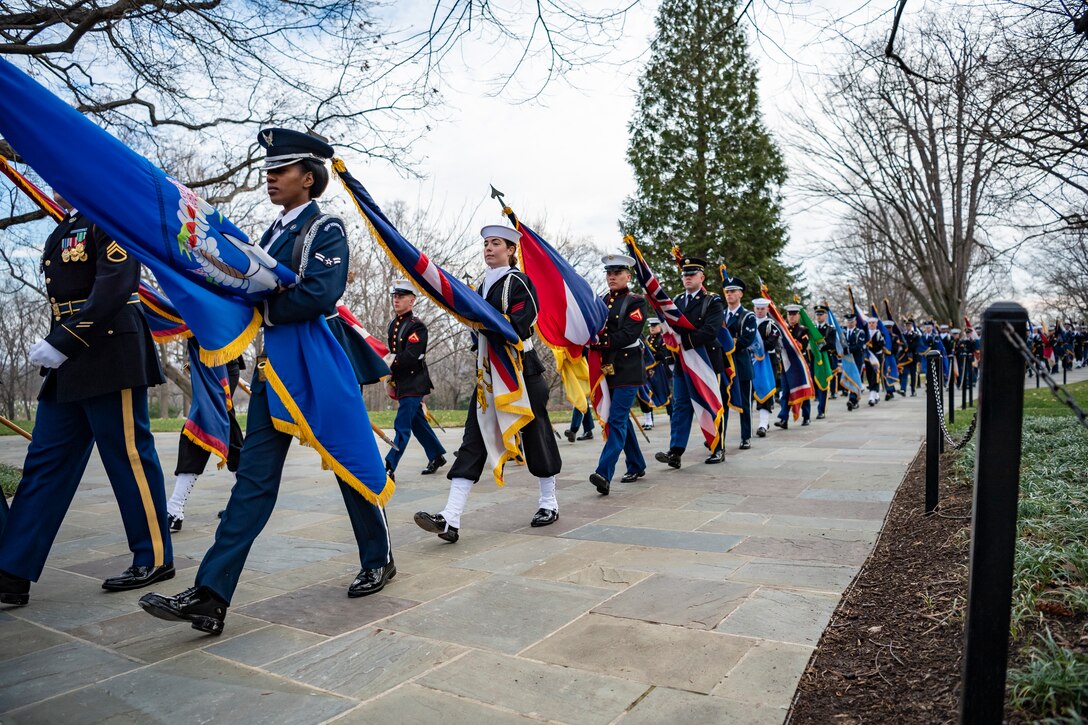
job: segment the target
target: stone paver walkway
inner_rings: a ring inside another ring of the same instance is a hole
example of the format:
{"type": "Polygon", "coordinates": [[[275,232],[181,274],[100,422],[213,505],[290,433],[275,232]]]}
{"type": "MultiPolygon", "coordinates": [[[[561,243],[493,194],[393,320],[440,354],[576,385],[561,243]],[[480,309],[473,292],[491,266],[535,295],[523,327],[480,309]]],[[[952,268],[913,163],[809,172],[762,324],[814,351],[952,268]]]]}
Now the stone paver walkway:
{"type": "MultiPolygon", "coordinates": [[[[113,594],[100,590],[100,578],[122,571],[130,562],[115,500],[95,456],[28,607],[0,609],[0,722],[9,723],[196,721],[271,722],[622,723],[781,723],[796,683],[841,594],[871,550],[890,501],[919,445],[924,427],[924,400],[921,395],[847,413],[843,399],[833,401],[828,419],[754,440],[751,451],[737,451],[733,417],[725,465],[707,466],[696,438],[679,472],[652,461],[647,477],[601,498],[588,482],[601,442],[560,443],[565,465],[558,484],[562,520],[549,528],[531,529],[537,489],[525,470],[511,465],[506,489],[481,482],[470,499],[459,544],[449,545],[413,525],[414,511],[442,509],[448,485],[444,476],[420,477],[424,455],[414,441],[402,463],[398,490],[388,511],[399,575],[380,595],[349,601],[345,591],[358,566],[339,491],[312,451],[296,447],[291,454],[276,513],[253,549],[221,638],[202,635],[184,625],[169,626],[138,611],[139,592],[113,594]]],[[[154,589],[171,594],[191,585],[200,558],[211,543],[232,479],[225,471],[201,477],[174,545],[178,577],[154,589]]],[[[0,440],[0,461],[21,466],[26,442],[11,436],[0,440]]],[[[165,471],[174,470],[176,434],[155,436],[165,471]]],[[[668,445],[667,417],[650,433],[647,458],[668,445]]],[[[460,429],[440,435],[450,451],[457,447],[460,429]]]]}

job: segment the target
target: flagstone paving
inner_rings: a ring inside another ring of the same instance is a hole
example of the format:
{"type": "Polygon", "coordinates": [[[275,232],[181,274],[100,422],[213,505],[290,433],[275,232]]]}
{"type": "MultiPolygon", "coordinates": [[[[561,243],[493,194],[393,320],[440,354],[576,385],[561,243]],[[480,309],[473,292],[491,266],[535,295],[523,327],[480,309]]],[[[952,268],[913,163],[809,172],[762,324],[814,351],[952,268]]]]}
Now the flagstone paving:
{"type": "MultiPolygon", "coordinates": [[[[843,399],[832,401],[828,419],[771,433],[743,452],[730,437],[724,465],[708,466],[696,435],[679,472],[651,460],[668,442],[667,416],[641,443],[651,464],[647,476],[602,498],[588,482],[601,442],[560,443],[565,465],[558,480],[561,520],[549,528],[528,527],[537,505],[535,483],[522,467],[510,466],[505,489],[481,481],[470,498],[459,543],[451,546],[413,525],[412,513],[443,507],[448,483],[443,476],[420,476],[424,455],[413,441],[401,464],[397,493],[387,511],[399,574],[380,595],[357,600],[345,595],[359,562],[339,492],[310,449],[292,449],[275,514],[253,548],[221,638],[152,619],[137,609],[140,592],[109,594],[100,589],[100,578],[126,568],[128,551],[113,494],[95,456],[28,607],[0,609],[0,722],[209,721],[265,722],[634,723],[781,723],[803,669],[833,609],[875,542],[888,505],[924,434],[924,398],[905,398],[847,413],[843,399]]],[[[201,476],[174,543],[178,576],[155,589],[171,594],[191,585],[233,481],[224,471],[201,476]]],[[[26,442],[0,437],[0,461],[21,466],[26,442]]],[[[177,435],[157,434],[164,471],[174,470],[177,435]]],[[[438,434],[450,451],[457,447],[459,429],[438,434]]]]}

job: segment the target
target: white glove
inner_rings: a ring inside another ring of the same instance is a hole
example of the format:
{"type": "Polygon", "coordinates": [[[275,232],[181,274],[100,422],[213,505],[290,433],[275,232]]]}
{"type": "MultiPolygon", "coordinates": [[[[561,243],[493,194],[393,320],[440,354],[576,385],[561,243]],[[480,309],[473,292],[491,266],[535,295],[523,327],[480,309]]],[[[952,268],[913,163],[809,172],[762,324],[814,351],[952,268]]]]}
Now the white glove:
{"type": "Polygon", "coordinates": [[[29,360],[31,364],[53,369],[58,368],[69,358],[43,339],[36,342],[30,349],[29,360]]]}

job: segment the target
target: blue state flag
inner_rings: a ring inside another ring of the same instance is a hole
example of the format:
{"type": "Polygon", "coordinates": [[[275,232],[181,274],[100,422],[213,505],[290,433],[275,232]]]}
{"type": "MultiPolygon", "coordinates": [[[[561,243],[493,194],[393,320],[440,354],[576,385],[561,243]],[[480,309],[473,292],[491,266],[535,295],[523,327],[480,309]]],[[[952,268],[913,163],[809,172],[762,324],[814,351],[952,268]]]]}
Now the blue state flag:
{"type": "Polygon", "coordinates": [[[833,311],[828,310],[828,320],[835,330],[834,340],[836,354],[840,362],[841,371],[840,376],[841,385],[848,390],[859,395],[863,392],[862,377],[852,353],[847,350],[844,343],[845,335],[833,311]]]}
{"type": "MultiPolygon", "coordinates": [[[[250,242],[234,224],[195,193],[101,129],[6,60],[0,59],[0,133],[40,176],[103,229],[118,244],[117,254],[132,254],[150,269],[183,321],[201,343],[200,359],[207,365],[222,364],[240,355],[263,324],[255,303],[298,281],[297,275],[250,242]]],[[[372,503],[384,504],[394,492],[372,435],[360,435],[371,426],[350,362],[323,319],[268,327],[264,338],[273,393],[269,403],[281,417],[276,427],[293,433],[320,453],[323,463],[372,503]]]]}

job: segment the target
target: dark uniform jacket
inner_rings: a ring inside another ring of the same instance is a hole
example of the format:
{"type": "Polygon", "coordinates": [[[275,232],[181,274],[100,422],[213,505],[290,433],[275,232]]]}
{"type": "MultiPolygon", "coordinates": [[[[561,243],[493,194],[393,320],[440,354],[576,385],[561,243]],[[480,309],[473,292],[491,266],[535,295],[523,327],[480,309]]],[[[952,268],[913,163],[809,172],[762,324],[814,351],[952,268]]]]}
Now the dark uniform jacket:
{"type": "Polygon", "coordinates": [[[624,289],[618,292],[605,294],[602,298],[608,308],[608,316],[604,327],[598,334],[598,341],[590,346],[601,353],[603,365],[612,365],[614,373],[605,377],[609,387],[642,386],[646,381],[641,339],[645,317],[645,302],[643,297],[624,289]]]}
{"type": "Polygon", "coordinates": [[[757,318],[757,330],[762,339],[765,350],[770,359],[774,376],[776,380],[782,375],[782,352],[781,348],[782,344],[780,330],[770,317],[766,317],[761,320],[757,318]]]}
{"type": "MultiPolygon", "coordinates": [[[[526,379],[531,376],[543,374],[544,367],[530,341],[538,314],[537,296],[534,285],[524,273],[514,270],[495,282],[484,296],[486,301],[509,318],[510,322],[521,339],[527,343],[523,352],[523,375],[526,379]]],[[[478,288],[482,295],[483,286],[478,288]]]]}
{"type": "Polygon", "coordinates": [[[723,353],[717,336],[723,321],[723,303],[720,297],[700,289],[689,298],[686,292],[679,295],[675,300],[676,306],[696,329],[692,330],[678,330],[684,350],[702,347],[706,349],[712,366],[715,372],[722,373],[724,369],[723,353]]]}
{"type": "Polygon", "coordinates": [[[790,335],[798,342],[811,371],[813,365],[813,354],[810,348],[810,337],[807,329],[802,323],[798,323],[789,327],[790,335]]]}
{"type": "Polygon", "coordinates": [[[743,381],[751,381],[754,376],[754,364],[751,357],[750,347],[758,333],[756,316],[750,311],[740,305],[734,314],[727,309],[723,310],[724,323],[728,329],[734,341],[733,362],[738,380],[743,381]]]}
{"type": "Polygon", "coordinates": [[[41,263],[53,315],[47,342],[69,358],[58,369],[43,370],[45,380],[38,399],[71,402],[124,389],[158,385],[164,381],[151,334],[136,296],[140,274],[140,263],[79,212],[72,212],[60,223],[46,241],[41,263]]]}
{"type": "MultiPolygon", "coordinates": [[[[324,316],[330,330],[346,352],[360,385],[374,383],[391,372],[378,354],[338,316],[336,306],[346,286],[349,251],[343,223],[335,217],[328,217],[319,224],[310,224],[319,218],[320,210],[316,201],[311,201],[303,212],[266,249],[278,262],[289,265],[302,276],[298,283],[265,301],[262,310],[265,326],[303,322],[324,316]],[[292,259],[296,241],[316,225],[317,230],[307,256],[299,259],[297,266],[292,259]]],[[[254,394],[263,390],[265,383],[255,376],[252,387],[254,394]]],[[[273,231],[271,226],[261,238],[260,245],[265,248],[273,231]]]]}
{"type": "Polygon", "coordinates": [[[833,371],[839,367],[839,358],[836,350],[835,337],[837,333],[835,327],[829,323],[817,324],[817,329],[824,339],[821,349],[828,354],[831,367],[833,371]]]}
{"type": "Polygon", "coordinates": [[[863,367],[865,358],[865,349],[869,338],[867,329],[855,327],[852,329],[846,329],[845,334],[847,347],[850,353],[853,357],[856,365],[860,371],[863,367]]]}
{"type": "Polygon", "coordinates": [[[392,375],[391,379],[397,398],[427,395],[433,388],[425,360],[428,338],[427,326],[410,312],[404,315],[394,318],[389,324],[387,332],[388,348],[394,357],[390,367],[392,375]]]}
{"type": "Polygon", "coordinates": [[[887,342],[884,335],[878,330],[867,330],[868,338],[866,345],[869,351],[873,353],[880,362],[883,363],[887,342]]]}

